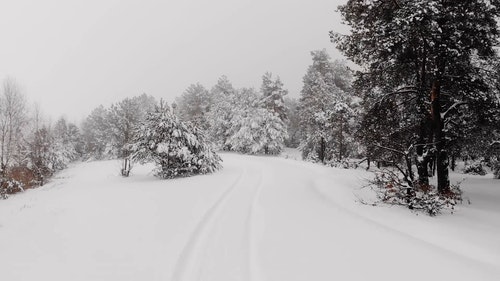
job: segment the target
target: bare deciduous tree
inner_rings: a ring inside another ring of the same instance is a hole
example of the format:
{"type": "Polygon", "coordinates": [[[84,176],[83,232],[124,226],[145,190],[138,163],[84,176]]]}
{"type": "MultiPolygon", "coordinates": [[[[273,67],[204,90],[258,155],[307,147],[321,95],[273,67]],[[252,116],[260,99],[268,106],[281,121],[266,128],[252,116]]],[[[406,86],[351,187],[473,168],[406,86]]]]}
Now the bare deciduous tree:
{"type": "Polygon", "coordinates": [[[0,174],[4,176],[9,166],[16,155],[20,148],[21,138],[23,128],[26,124],[27,120],[26,113],[26,100],[15,80],[11,78],[6,78],[3,82],[3,92],[0,98],[0,174]]]}

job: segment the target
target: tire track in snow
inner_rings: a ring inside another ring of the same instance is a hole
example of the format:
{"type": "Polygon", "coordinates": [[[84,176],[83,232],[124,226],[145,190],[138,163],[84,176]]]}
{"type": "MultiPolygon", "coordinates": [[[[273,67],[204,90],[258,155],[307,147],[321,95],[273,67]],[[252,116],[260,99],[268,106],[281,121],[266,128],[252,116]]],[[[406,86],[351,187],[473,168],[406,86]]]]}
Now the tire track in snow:
{"type": "Polygon", "coordinates": [[[248,281],[260,281],[264,280],[262,272],[258,262],[259,258],[259,253],[258,249],[257,240],[259,235],[258,231],[262,230],[264,221],[264,211],[262,207],[259,203],[259,199],[261,195],[263,188],[264,184],[264,172],[262,168],[260,168],[260,176],[258,185],[255,189],[254,193],[249,210],[248,215],[247,223],[248,235],[248,251],[249,255],[248,260],[248,281]],[[258,226],[259,221],[262,225],[258,226]],[[261,220],[258,220],[259,216],[261,220]]]}
{"type": "Polygon", "coordinates": [[[258,202],[261,191],[263,187],[264,170],[260,166],[252,165],[246,172],[243,179],[238,183],[227,202],[221,209],[222,213],[213,220],[215,226],[209,239],[205,242],[211,243],[202,260],[201,267],[209,270],[206,272],[202,271],[203,277],[212,280],[248,281],[261,280],[258,259],[258,250],[256,246],[257,234],[256,222],[259,209],[258,202]],[[224,251],[224,248],[229,248],[233,250],[221,256],[220,253],[224,251]],[[231,229],[226,229],[227,224],[231,226],[231,229]],[[229,253],[230,261],[226,260],[229,253]],[[219,274],[218,272],[213,269],[220,269],[219,274]],[[217,261],[217,257],[223,259],[217,261]],[[225,247],[221,244],[216,243],[224,243],[225,247]]]}
{"type": "Polygon", "coordinates": [[[206,241],[212,225],[230,196],[247,173],[246,169],[244,169],[233,183],[224,192],[219,198],[202,217],[191,234],[189,239],[183,249],[175,266],[171,280],[174,281],[192,281],[200,279],[200,275],[202,252],[206,245],[206,241]]]}

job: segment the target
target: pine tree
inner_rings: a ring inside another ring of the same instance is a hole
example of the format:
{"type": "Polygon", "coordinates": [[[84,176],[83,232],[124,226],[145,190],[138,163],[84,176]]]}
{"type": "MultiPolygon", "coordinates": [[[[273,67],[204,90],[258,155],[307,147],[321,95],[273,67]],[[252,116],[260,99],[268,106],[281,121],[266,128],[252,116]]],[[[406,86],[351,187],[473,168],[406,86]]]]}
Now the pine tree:
{"type": "Polygon", "coordinates": [[[284,145],[284,140],[287,135],[285,124],[276,112],[271,108],[266,107],[264,102],[262,104],[263,97],[259,96],[252,88],[238,90],[236,96],[238,102],[234,104],[228,140],[226,142],[226,146],[234,151],[251,154],[270,154],[275,155],[282,152],[284,145]]]}
{"type": "MultiPolygon", "coordinates": [[[[351,26],[351,34],[344,36],[332,33],[332,39],[346,55],[364,69],[358,76],[358,85],[365,90],[365,104],[371,103],[375,107],[391,109],[387,115],[368,117],[377,120],[387,117],[394,120],[393,131],[400,135],[403,146],[397,151],[404,154],[413,153],[419,175],[418,185],[428,185],[428,165],[435,162],[436,166],[439,193],[448,193],[450,189],[448,170],[448,153],[460,123],[490,122],[488,116],[481,111],[475,111],[475,116],[470,115],[471,119],[467,118],[468,113],[478,108],[491,108],[493,99],[491,98],[492,91],[481,66],[490,64],[496,57],[493,47],[497,42],[498,34],[496,19],[500,12],[500,1],[439,0],[400,0],[394,1],[372,0],[349,0],[346,4],[339,7],[345,22],[351,26]],[[400,110],[398,100],[404,102],[404,108],[409,111],[400,110]]],[[[411,174],[411,163],[407,171],[411,174]]],[[[384,138],[386,134],[382,133],[379,137],[384,138]]]]}
{"type": "Polygon", "coordinates": [[[82,132],[86,156],[92,159],[100,159],[113,157],[113,144],[112,146],[113,133],[111,129],[109,114],[109,109],[104,108],[102,105],[92,111],[90,115],[85,119],[82,125],[82,132]]]}
{"type": "Polygon", "coordinates": [[[261,88],[262,100],[263,106],[271,112],[277,114],[280,119],[285,122],[287,118],[286,111],[286,107],[284,101],[284,96],[288,94],[287,90],[283,89],[283,84],[278,76],[274,81],[271,73],[268,72],[263,75],[261,88]]]}
{"type": "Polygon", "coordinates": [[[177,109],[177,113],[183,122],[191,122],[195,126],[201,129],[207,130],[209,125],[208,126],[207,114],[210,109],[211,100],[209,91],[201,84],[197,83],[189,86],[186,90],[180,97],[176,99],[177,109]]]}
{"type": "Polygon", "coordinates": [[[221,159],[213,150],[210,143],[207,142],[202,131],[188,124],[181,122],[177,116],[173,114],[169,106],[160,101],[160,105],[156,107],[154,111],[149,113],[145,120],[136,132],[131,149],[131,158],[135,161],[146,162],[153,161],[157,166],[156,175],[161,178],[170,178],[200,174],[212,173],[221,168],[221,159]]]}
{"type": "Polygon", "coordinates": [[[78,159],[80,155],[77,149],[81,145],[79,140],[80,138],[78,130],[75,125],[67,122],[64,118],[60,118],[56,123],[53,128],[52,132],[47,132],[51,135],[52,145],[51,149],[53,150],[54,155],[52,156],[53,168],[55,170],[61,170],[67,167],[68,164],[78,159]]]}
{"type": "Polygon", "coordinates": [[[236,96],[236,91],[226,76],[222,76],[217,83],[212,89],[210,94],[211,96],[210,100],[212,101],[207,117],[209,126],[209,136],[212,142],[214,142],[219,149],[229,150],[230,148],[226,146],[227,141],[230,136],[231,120],[233,119],[234,107],[235,103],[238,102],[236,96]]]}
{"type": "Polygon", "coordinates": [[[297,99],[287,98],[284,100],[288,119],[286,123],[287,129],[287,136],[288,136],[285,140],[285,146],[295,148],[299,147],[301,135],[300,130],[300,122],[301,118],[299,114],[299,103],[297,99]]]}
{"type": "Polygon", "coordinates": [[[350,107],[350,100],[347,95],[346,91],[350,82],[348,76],[343,76],[342,72],[338,71],[340,63],[338,62],[332,63],[329,56],[325,50],[312,52],[313,62],[303,79],[304,84],[299,101],[299,110],[301,118],[302,140],[300,146],[302,152],[303,158],[324,163],[338,157],[342,158],[343,155],[344,135],[347,131],[346,126],[348,122],[348,117],[341,114],[347,114],[350,107]],[[334,138],[335,130],[338,136],[334,138]],[[334,153],[335,148],[339,153],[334,153]]]}

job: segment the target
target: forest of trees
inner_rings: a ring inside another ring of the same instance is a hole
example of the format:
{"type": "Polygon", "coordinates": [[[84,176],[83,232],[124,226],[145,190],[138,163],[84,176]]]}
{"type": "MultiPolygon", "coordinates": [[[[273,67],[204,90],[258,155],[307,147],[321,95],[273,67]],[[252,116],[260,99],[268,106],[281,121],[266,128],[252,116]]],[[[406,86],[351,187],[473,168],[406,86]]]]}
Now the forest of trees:
{"type": "Polygon", "coordinates": [[[429,192],[435,189],[429,178],[437,176],[435,195],[441,196],[455,196],[449,173],[460,159],[469,162],[468,171],[480,173],[488,166],[500,178],[500,68],[498,53],[498,25],[496,20],[500,14],[500,1],[414,1],[350,0],[339,9],[344,21],[351,29],[347,36],[331,31],[330,38],[337,48],[358,67],[358,71],[351,70],[344,61],[332,60],[325,50],[311,51],[311,65],[305,71],[302,89],[298,98],[292,98],[280,78],[270,73],[263,74],[261,88],[235,88],[227,77],[223,76],[210,89],[198,83],[190,85],[170,106],[146,94],[122,100],[108,107],[99,106],[80,124],[73,124],[62,118],[53,123],[43,119],[38,108],[28,109],[27,102],[14,79],[4,79],[0,101],[0,175],[2,196],[34,185],[43,185],[45,179],[77,159],[90,160],[121,158],[156,161],[159,166],[158,176],[165,178],[188,174],[212,172],[220,167],[220,159],[214,152],[220,150],[251,154],[278,155],[286,146],[300,149],[305,160],[332,166],[348,168],[363,161],[393,168],[394,175],[379,178],[381,186],[398,185],[405,200],[421,191],[429,192]],[[164,139],[175,139],[176,146],[165,143],[164,139]],[[175,162],[175,171],[167,170],[175,162]]]}

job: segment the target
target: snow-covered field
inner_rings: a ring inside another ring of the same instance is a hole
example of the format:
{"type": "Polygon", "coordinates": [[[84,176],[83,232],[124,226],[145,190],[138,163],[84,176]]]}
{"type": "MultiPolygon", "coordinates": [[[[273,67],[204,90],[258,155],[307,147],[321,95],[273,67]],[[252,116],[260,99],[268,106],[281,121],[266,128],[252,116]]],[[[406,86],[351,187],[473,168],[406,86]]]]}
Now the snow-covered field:
{"type": "Polygon", "coordinates": [[[243,156],[223,153],[224,169],[216,174],[171,180],[158,180],[150,174],[150,166],[136,166],[128,179],[119,176],[120,162],[112,161],[81,163],[63,171],[49,185],[17,195],[0,202],[0,280],[120,280],[212,280],[217,281],[374,280],[500,280],[500,182],[487,177],[468,176],[464,184],[466,202],[452,214],[430,217],[397,207],[373,207],[356,203],[357,196],[368,197],[369,190],[359,188],[370,174],[362,170],[340,170],[283,158],[243,156]]]}

